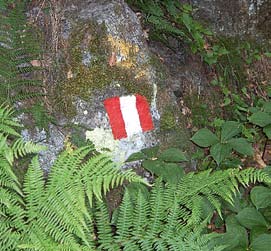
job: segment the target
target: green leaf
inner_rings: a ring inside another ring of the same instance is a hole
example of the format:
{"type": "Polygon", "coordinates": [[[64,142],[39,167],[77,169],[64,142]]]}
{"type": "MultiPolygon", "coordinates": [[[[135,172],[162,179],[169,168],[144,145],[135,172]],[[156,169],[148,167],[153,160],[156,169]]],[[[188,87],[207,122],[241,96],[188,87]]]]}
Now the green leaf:
{"type": "Polygon", "coordinates": [[[179,182],[180,180],[184,175],[184,171],[182,167],[177,164],[173,163],[166,163],[159,160],[145,160],[143,163],[143,167],[152,173],[159,177],[162,177],[164,181],[175,184],[179,182]]]}
{"type": "Polygon", "coordinates": [[[258,111],[248,118],[250,122],[257,125],[261,127],[264,127],[270,124],[271,124],[271,115],[267,114],[269,113],[258,111]]]}
{"type": "Polygon", "coordinates": [[[6,147],[4,150],[4,156],[11,166],[12,164],[13,166],[14,157],[12,149],[10,147],[6,147]]]}
{"type": "Polygon", "coordinates": [[[144,153],[140,152],[136,152],[136,153],[131,154],[127,160],[126,161],[126,162],[130,162],[139,160],[146,159],[146,155],[144,153]]]}
{"type": "Polygon", "coordinates": [[[196,132],[191,139],[194,143],[201,147],[208,147],[215,144],[219,142],[219,140],[216,135],[209,130],[210,129],[204,128],[196,132]]]}
{"type": "Polygon", "coordinates": [[[250,197],[252,202],[256,207],[258,209],[263,208],[267,208],[265,207],[271,206],[271,189],[263,186],[257,186],[253,188],[250,194],[250,197]]]}
{"type": "Polygon", "coordinates": [[[263,128],[263,132],[265,133],[269,140],[270,138],[271,140],[271,125],[268,125],[263,128]]]}
{"type": "Polygon", "coordinates": [[[271,246],[271,235],[269,234],[263,234],[259,236],[255,239],[254,240],[251,244],[250,246],[252,250],[253,251],[269,251],[271,246]]]}
{"type": "Polygon", "coordinates": [[[267,227],[266,227],[260,226],[262,227],[254,227],[254,228],[250,230],[250,241],[251,243],[259,236],[263,234],[267,233],[268,230],[267,227]]]}
{"type": "Polygon", "coordinates": [[[240,133],[241,133],[241,124],[239,122],[233,121],[227,121],[222,125],[221,134],[221,140],[224,141],[228,140],[237,135],[240,133]]]}
{"type": "Polygon", "coordinates": [[[263,107],[264,112],[271,113],[271,102],[264,102],[263,107]]]}
{"type": "Polygon", "coordinates": [[[218,165],[230,155],[232,149],[230,145],[228,144],[216,143],[218,144],[213,145],[210,149],[211,156],[212,156],[218,165]]]}
{"type": "Polygon", "coordinates": [[[182,16],[182,20],[184,24],[190,33],[192,26],[192,20],[191,16],[186,13],[183,13],[182,16]]]}
{"type": "Polygon", "coordinates": [[[175,148],[170,148],[161,153],[159,159],[163,160],[167,162],[177,162],[188,161],[186,157],[183,152],[179,149],[175,148]]]}
{"type": "Polygon", "coordinates": [[[238,224],[239,223],[235,221],[233,216],[229,216],[226,220],[226,232],[227,233],[218,235],[218,238],[214,241],[219,245],[226,245],[227,247],[224,251],[242,250],[246,250],[248,243],[248,235],[246,229],[238,224]]]}
{"type": "Polygon", "coordinates": [[[254,152],[252,145],[245,139],[243,138],[234,138],[228,141],[228,142],[230,145],[235,151],[244,155],[253,156],[254,152]]]}
{"type": "Polygon", "coordinates": [[[147,156],[149,158],[153,158],[157,157],[158,149],[159,151],[159,146],[154,146],[156,147],[147,148],[140,151],[147,156]]]}
{"type": "Polygon", "coordinates": [[[240,211],[236,217],[240,223],[240,224],[249,229],[260,226],[267,226],[267,223],[265,219],[260,212],[259,212],[254,208],[250,207],[246,207],[248,208],[245,208],[241,211],[240,211]]]}

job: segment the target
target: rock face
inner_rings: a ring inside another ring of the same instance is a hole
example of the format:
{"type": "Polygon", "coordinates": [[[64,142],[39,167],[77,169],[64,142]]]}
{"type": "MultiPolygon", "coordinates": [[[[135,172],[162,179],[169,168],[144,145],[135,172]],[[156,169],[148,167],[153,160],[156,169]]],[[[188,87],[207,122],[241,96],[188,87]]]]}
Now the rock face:
{"type": "MultiPolygon", "coordinates": [[[[74,133],[73,129],[67,130],[67,124],[79,128],[81,137],[85,140],[85,135],[95,143],[97,149],[112,148],[115,161],[123,161],[131,154],[145,148],[157,145],[161,139],[158,134],[160,122],[160,115],[166,107],[171,106],[175,101],[166,88],[159,88],[157,70],[152,64],[152,56],[149,49],[138,17],[123,0],[112,1],[108,0],[98,0],[94,1],[79,1],[75,4],[68,1],[64,4],[55,6],[60,22],[56,24],[49,20],[46,24],[46,15],[42,11],[37,21],[44,30],[51,31],[53,24],[58,32],[56,44],[53,34],[47,34],[46,40],[52,43],[52,48],[58,48],[51,61],[58,61],[60,66],[57,70],[53,69],[48,73],[52,75],[51,86],[53,99],[52,103],[56,113],[65,113],[58,119],[57,124],[66,128],[62,133],[66,136],[74,133]],[[113,140],[108,117],[103,104],[104,99],[112,97],[131,95],[136,93],[145,96],[148,100],[153,121],[155,126],[155,130],[143,133],[139,133],[130,137],[116,141],[113,140]]],[[[51,138],[58,136],[49,134],[46,144],[54,144],[51,138]]],[[[54,158],[61,149],[57,147],[54,153],[50,152],[50,158],[54,158]]],[[[48,161],[43,159],[48,157],[43,154],[41,158],[43,163],[48,161]]],[[[65,136],[55,142],[64,141],[65,136]]],[[[34,13],[38,12],[35,7],[34,13]]],[[[34,139],[39,136],[33,135],[34,139]]],[[[48,165],[44,168],[48,169],[48,165]]]]}
{"type": "Polygon", "coordinates": [[[270,0],[230,0],[226,1],[222,0],[192,0],[191,3],[199,8],[198,9],[197,16],[212,26],[213,30],[214,30],[221,35],[228,36],[236,36],[251,35],[263,39],[270,39],[271,37],[270,24],[271,26],[271,4],[270,0]]]}
{"type": "MultiPolygon", "coordinates": [[[[165,146],[176,146],[186,150],[190,148],[189,141],[190,135],[187,131],[187,127],[191,129],[189,123],[184,124],[181,116],[189,114],[198,115],[197,120],[208,120],[207,112],[213,111],[213,107],[199,103],[199,98],[203,89],[207,90],[207,99],[213,99],[216,93],[211,97],[207,88],[210,78],[208,72],[200,57],[189,54],[180,41],[173,39],[169,41],[171,49],[158,42],[148,41],[146,32],[142,29],[139,16],[128,7],[124,0],[94,0],[90,1],[82,0],[75,1],[67,0],[63,1],[55,1],[49,14],[44,11],[40,6],[32,6],[29,12],[29,19],[41,28],[47,43],[44,63],[48,71],[45,77],[48,87],[48,92],[51,98],[45,102],[57,116],[57,129],[62,132],[58,135],[50,132],[44,140],[45,144],[50,145],[49,154],[42,154],[41,160],[47,170],[64,144],[64,139],[75,138],[79,146],[86,138],[91,139],[99,150],[106,148],[112,149],[115,161],[123,161],[132,153],[160,143],[165,146]],[[108,117],[103,104],[104,100],[111,97],[131,95],[136,93],[145,96],[148,100],[152,114],[155,130],[117,141],[113,140],[108,117]],[[187,102],[197,104],[196,110],[191,111],[187,106],[187,102]],[[183,101],[186,96],[189,101],[183,101]]],[[[201,21],[208,23],[219,35],[230,37],[252,35],[258,39],[270,40],[270,0],[182,0],[198,7],[196,14],[201,21]]],[[[35,129],[33,133],[25,132],[26,138],[30,135],[35,139],[40,132],[35,129]]],[[[54,125],[49,129],[53,131],[54,125]]]]}
{"type": "Polygon", "coordinates": [[[121,0],[119,1],[98,1],[84,2],[80,5],[70,7],[70,11],[65,11],[65,26],[68,23],[69,30],[62,28],[65,32],[61,34],[68,46],[66,53],[71,55],[65,59],[72,76],[63,81],[63,86],[60,86],[60,91],[69,95],[76,95],[74,99],[66,102],[71,101],[70,105],[74,106],[75,112],[70,122],[90,128],[95,131],[91,132],[87,132],[89,139],[92,139],[98,149],[107,148],[107,143],[115,146],[112,150],[116,160],[125,160],[129,155],[142,149],[157,144],[158,140],[154,132],[140,133],[131,137],[119,140],[117,143],[111,138],[114,143],[108,142],[109,138],[106,136],[110,130],[110,125],[102,102],[109,97],[129,95],[136,93],[142,94],[148,98],[150,105],[153,119],[156,126],[159,122],[159,113],[156,106],[156,92],[157,88],[154,69],[149,63],[150,57],[147,45],[145,41],[140,23],[135,13],[121,0]],[[78,88],[78,93],[72,93],[74,88],[78,88]],[[84,89],[88,94],[82,93],[84,89]],[[107,137],[107,142],[103,140],[107,137]]]}

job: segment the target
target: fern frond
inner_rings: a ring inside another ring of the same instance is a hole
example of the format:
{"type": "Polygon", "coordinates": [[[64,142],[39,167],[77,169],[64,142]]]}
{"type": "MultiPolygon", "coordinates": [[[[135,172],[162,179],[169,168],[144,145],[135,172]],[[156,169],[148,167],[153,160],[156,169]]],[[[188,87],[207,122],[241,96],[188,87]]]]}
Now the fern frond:
{"type": "MultiPolygon", "coordinates": [[[[197,174],[193,173],[189,173],[183,178],[178,187],[178,200],[187,206],[191,212],[195,210],[199,207],[195,205],[195,201],[199,201],[201,197],[205,197],[215,208],[221,216],[221,199],[231,203],[233,202],[233,198],[238,190],[238,182],[245,186],[246,186],[257,181],[262,182],[270,182],[270,179],[267,174],[259,170],[251,168],[241,171],[237,169],[230,169],[222,171],[218,171],[211,173],[211,170],[204,171],[197,174]],[[190,203],[194,200],[194,206],[190,203]]],[[[188,220],[192,223],[200,221],[198,214],[188,220]]]]}
{"type": "Polygon", "coordinates": [[[11,147],[14,157],[17,158],[22,157],[28,154],[33,153],[37,153],[41,151],[46,150],[46,147],[42,145],[38,145],[32,142],[25,142],[23,139],[19,138],[13,143],[11,147]]]}
{"type": "Polygon", "coordinates": [[[163,199],[166,192],[163,185],[162,180],[158,179],[156,182],[155,186],[150,196],[151,211],[150,218],[150,223],[149,228],[147,231],[151,236],[155,236],[157,234],[162,231],[163,227],[162,221],[164,221],[166,217],[165,207],[166,208],[170,207],[170,205],[165,205],[163,199]]]}
{"type": "Polygon", "coordinates": [[[149,205],[145,195],[144,197],[142,192],[139,191],[137,195],[137,201],[136,201],[133,213],[133,228],[132,232],[133,238],[134,239],[138,241],[142,238],[145,233],[148,224],[147,221],[149,220],[148,217],[150,212],[149,209],[149,205]]]}
{"type": "Polygon", "coordinates": [[[109,217],[108,211],[106,205],[102,202],[98,201],[97,204],[97,210],[95,214],[96,217],[98,238],[99,249],[101,250],[116,251],[120,250],[120,248],[115,242],[113,238],[113,234],[110,222],[109,217]]]}
{"type": "MultiPolygon", "coordinates": [[[[30,28],[27,22],[25,14],[26,9],[24,1],[17,1],[15,9],[6,7],[0,8],[0,79],[1,77],[0,86],[0,97],[2,101],[13,102],[24,99],[40,96],[43,93],[37,88],[30,88],[31,82],[25,79],[31,74],[40,70],[42,68],[32,66],[31,61],[34,60],[39,60],[41,57],[41,49],[38,42],[37,35],[39,33],[33,33],[33,27],[30,28]]],[[[38,81],[40,86],[42,85],[42,81],[38,81]]]]}
{"type": "Polygon", "coordinates": [[[24,194],[24,198],[26,205],[26,214],[29,222],[31,222],[33,219],[37,217],[37,211],[39,210],[40,200],[43,200],[42,199],[44,195],[44,179],[42,169],[41,169],[39,164],[38,157],[34,157],[32,160],[30,165],[25,176],[24,182],[24,186],[23,190],[24,194]]]}
{"type": "Polygon", "coordinates": [[[82,170],[82,179],[84,184],[85,184],[87,196],[89,201],[90,205],[92,205],[93,194],[98,200],[102,201],[102,195],[104,194],[111,188],[122,185],[125,180],[130,182],[134,182],[147,183],[143,179],[130,170],[125,172],[120,171],[119,167],[114,163],[108,155],[104,154],[100,154],[91,158],[83,165],[82,170]]]}
{"type": "Polygon", "coordinates": [[[117,223],[117,234],[116,238],[121,244],[121,246],[125,246],[125,242],[126,242],[130,239],[131,235],[130,235],[132,227],[133,227],[133,218],[132,220],[133,212],[133,206],[131,200],[131,198],[128,191],[124,193],[124,195],[121,206],[120,205],[117,223]]]}

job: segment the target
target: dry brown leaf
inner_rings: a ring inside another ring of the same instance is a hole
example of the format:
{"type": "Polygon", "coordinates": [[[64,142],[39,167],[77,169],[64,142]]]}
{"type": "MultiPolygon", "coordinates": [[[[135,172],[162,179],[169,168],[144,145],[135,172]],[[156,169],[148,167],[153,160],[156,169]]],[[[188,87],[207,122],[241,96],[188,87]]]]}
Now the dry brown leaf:
{"type": "Polygon", "coordinates": [[[267,166],[263,159],[262,158],[262,152],[260,152],[256,147],[254,154],[254,159],[256,163],[258,168],[262,169],[266,167],[267,166]]]}
{"type": "Polygon", "coordinates": [[[116,65],[117,61],[116,53],[114,52],[113,51],[108,61],[108,63],[111,67],[116,65]]]}
{"type": "Polygon", "coordinates": [[[33,67],[41,67],[41,61],[39,60],[33,60],[30,62],[33,67]]]}

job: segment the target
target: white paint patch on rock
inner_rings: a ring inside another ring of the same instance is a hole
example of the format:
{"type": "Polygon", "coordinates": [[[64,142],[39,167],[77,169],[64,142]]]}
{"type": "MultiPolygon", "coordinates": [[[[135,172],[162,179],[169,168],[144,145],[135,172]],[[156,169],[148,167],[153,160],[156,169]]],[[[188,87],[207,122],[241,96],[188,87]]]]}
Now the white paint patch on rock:
{"type": "Polygon", "coordinates": [[[113,157],[113,161],[119,162],[122,163],[132,154],[141,150],[146,147],[146,134],[142,133],[135,134],[127,138],[119,140],[114,140],[113,135],[111,129],[106,129],[98,127],[91,131],[86,131],[86,140],[90,140],[94,145],[97,151],[102,152],[106,152],[110,151],[111,152],[113,157]]]}

